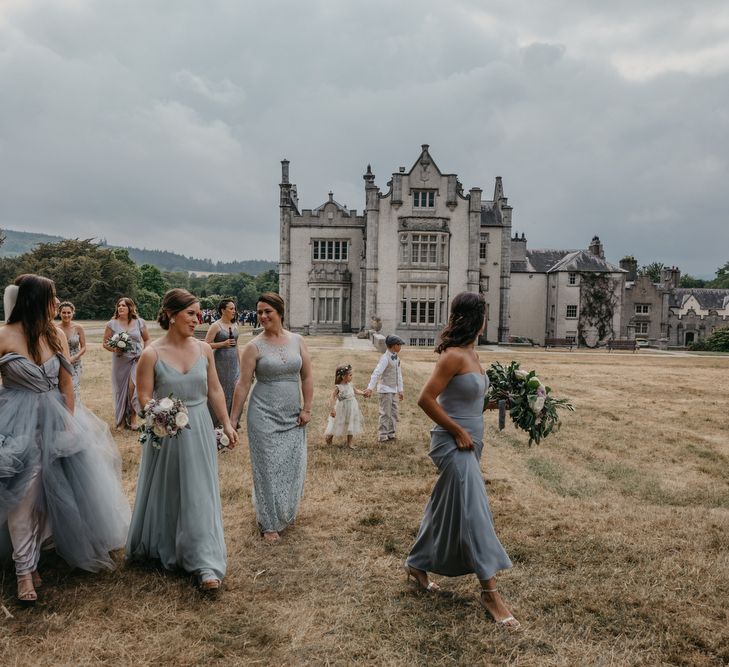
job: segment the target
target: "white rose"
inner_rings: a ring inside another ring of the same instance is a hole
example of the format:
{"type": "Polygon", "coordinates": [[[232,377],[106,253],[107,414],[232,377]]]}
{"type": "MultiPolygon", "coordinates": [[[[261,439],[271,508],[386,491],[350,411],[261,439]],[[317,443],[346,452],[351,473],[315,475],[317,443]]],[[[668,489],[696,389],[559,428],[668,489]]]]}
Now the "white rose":
{"type": "Polygon", "coordinates": [[[223,433],[221,435],[219,440],[221,445],[224,447],[228,447],[230,443],[228,436],[223,433]]]}
{"type": "Polygon", "coordinates": [[[166,436],[167,435],[167,431],[165,427],[161,425],[157,424],[155,424],[153,428],[153,432],[159,437],[161,438],[166,436]]]}
{"type": "Polygon", "coordinates": [[[189,422],[189,418],[187,413],[180,411],[175,416],[175,423],[178,428],[184,428],[189,422]]]}
{"type": "Polygon", "coordinates": [[[523,370],[515,370],[514,375],[518,378],[524,380],[528,377],[528,372],[523,370]]]}
{"type": "Polygon", "coordinates": [[[145,419],[145,426],[149,428],[152,428],[154,424],[154,417],[152,414],[148,414],[145,419]]]}
{"type": "Polygon", "coordinates": [[[121,349],[125,349],[126,348],[126,344],[123,340],[119,340],[118,342],[117,340],[116,346],[121,349]]]}
{"type": "Polygon", "coordinates": [[[545,401],[545,397],[541,396],[529,396],[529,403],[530,407],[535,414],[539,414],[544,407],[545,401]]]}
{"type": "Polygon", "coordinates": [[[174,405],[173,401],[170,398],[166,397],[162,399],[161,399],[159,403],[159,407],[160,411],[167,411],[171,409],[174,405]]]}

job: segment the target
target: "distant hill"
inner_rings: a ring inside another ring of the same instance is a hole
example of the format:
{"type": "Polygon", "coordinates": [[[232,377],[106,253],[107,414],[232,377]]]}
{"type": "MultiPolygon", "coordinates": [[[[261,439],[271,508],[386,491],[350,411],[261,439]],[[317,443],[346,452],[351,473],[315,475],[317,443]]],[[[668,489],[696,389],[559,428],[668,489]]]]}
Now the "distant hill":
{"type": "MultiPolygon", "coordinates": [[[[225,273],[235,273],[244,272],[254,276],[272,269],[277,270],[278,266],[276,262],[265,260],[247,260],[232,262],[215,262],[211,259],[201,259],[161,250],[151,250],[122,246],[112,246],[107,244],[102,239],[101,244],[110,247],[120,247],[127,250],[132,260],[138,264],[151,264],[164,271],[183,271],[225,273]]],[[[63,237],[52,235],[1,229],[6,237],[5,243],[0,247],[0,257],[11,257],[20,255],[30,251],[38,243],[53,243],[61,241],[63,237]]]]}

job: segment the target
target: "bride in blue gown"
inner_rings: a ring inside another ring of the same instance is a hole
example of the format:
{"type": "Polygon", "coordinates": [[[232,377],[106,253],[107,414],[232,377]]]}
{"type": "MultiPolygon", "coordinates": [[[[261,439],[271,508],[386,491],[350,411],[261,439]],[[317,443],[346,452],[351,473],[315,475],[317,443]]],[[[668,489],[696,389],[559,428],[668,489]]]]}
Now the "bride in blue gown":
{"type": "Polygon", "coordinates": [[[217,377],[212,350],[208,344],[195,339],[193,333],[198,322],[199,304],[197,298],[184,289],[171,289],[164,295],[158,321],[167,333],[142,351],[137,371],[137,385],[140,402],[143,407],[152,397],[163,398],[170,395],[183,401],[187,407],[190,428],[182,428],[175,437],[164,437],[158,449],[148,440],[143,446],[133,514],[126,549],[127,558],[131,560],[156,559],[167,569],[181,569],[196,576],[202,591],[218,589],[226,572],[226,556],[218,481],[217,448],[213,424],[208,407],[209,401],[233,448],[238,438],[229,418],[222,387],[217,377]]]}
{"type": "Polygon", "coordinates": [[[123,546],[129,519],[129,506],[121,486],[121,463],[118,451],[107,426],[81,405],[74,405],[73,370],[68,360],[68,343],[52,322],[58,302],[53,282],[40,276],[25,273],[6,289],[5,302],[6,326],[0,330],[0,489],[0,560],[13,559],[18,583],[18,599],[25,603],[37,600],[36,587],[41,585],[38,564],[42,544],[51,542],[60,556],[71,566],[93,572],[114,567],[110,552],[123,546]]]}

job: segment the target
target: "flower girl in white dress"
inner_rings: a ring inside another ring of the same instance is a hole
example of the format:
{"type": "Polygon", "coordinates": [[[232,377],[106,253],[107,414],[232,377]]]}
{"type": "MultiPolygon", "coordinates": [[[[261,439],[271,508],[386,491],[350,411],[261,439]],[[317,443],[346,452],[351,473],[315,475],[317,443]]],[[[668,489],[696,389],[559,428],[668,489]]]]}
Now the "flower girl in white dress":
{"type": "Polygon", "coordinates": [[[351,365],[345,365],[337,368],[335,372],[335,386],[330,397],[330,412],[325,433],[326,444],[331,444],[334,436],[346,436],[346,444],[348,448],[353,449],[352,438],[363,430],[363,417],[356,399],[356,395],[365,396],[364,391],[359,390],[351,384],[353,374],[351,365]]]}

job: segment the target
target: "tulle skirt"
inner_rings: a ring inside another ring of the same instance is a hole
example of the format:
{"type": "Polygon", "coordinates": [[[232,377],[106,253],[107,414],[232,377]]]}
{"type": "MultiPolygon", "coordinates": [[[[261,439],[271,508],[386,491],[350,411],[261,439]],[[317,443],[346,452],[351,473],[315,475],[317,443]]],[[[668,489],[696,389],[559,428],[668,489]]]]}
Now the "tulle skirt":
{"type": "Polygon", "coordinates": [[[0,560],[9,560],[13,552],[7,527],[7,515],[25,496],[34,473],[40,467],[42,483],[34,501],[36,513],[43,518],[58,553],[69,565],[93,572],[114,567],[110,552],[124,545],[130,517],[129,505],[121,485],[121,459],[107,425],[78,403],[73,416],[66,408],[60,392],[56,389],[42,393],[15,388],[0,388],[0,560]]]}

